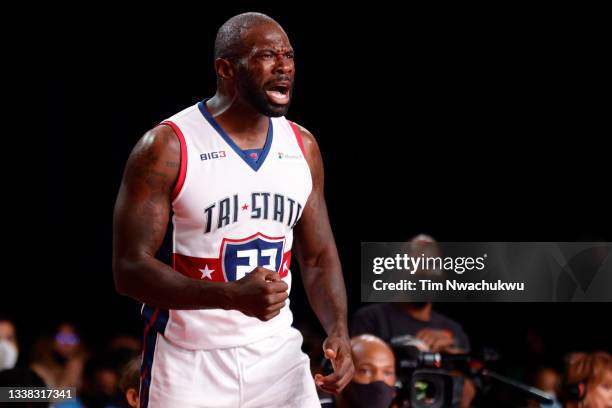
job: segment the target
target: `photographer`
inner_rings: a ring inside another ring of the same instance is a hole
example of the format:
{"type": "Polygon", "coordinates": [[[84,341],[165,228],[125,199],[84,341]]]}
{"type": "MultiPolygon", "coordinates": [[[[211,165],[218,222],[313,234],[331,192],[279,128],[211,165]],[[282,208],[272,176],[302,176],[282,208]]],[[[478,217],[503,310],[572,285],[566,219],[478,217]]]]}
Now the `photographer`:
{"type": "MultiPolygon", "coordinates": [[[[353,317],[351,328],[351,336],[369,333],[379,337],[390,344],[399,343],[416,347],[419,351],[448,354],[470,353],[470,343],[467,335],[460,324],[433,310],[432,302],[403,302],[401,303],[385,303],[366,306],[357,311],[353,317]]],[[[406,253],[416,256],[423,254],[431,257],[440,256],[441,252],[440,247],[434,239],[426,235],[421,234],[407,242],[406,253]]],[[[461,407],[468,407],[475,396],[476,391],[474,385],[470,380],[466,379],[464,383],[461,407]]],[[[422,270],[421,273],[435,274],[436,271],[422,270]]]]}
{"type": "Polygon", "coordinates": [[[352,322],[351,331],[352,336],[367,333],[373,334],[390,343],[394,338],[408,335],[413,336],[416,344],[422,351],[440,352],[453,354],[469,352],[470,346],[469,339],[460,324],[445,316],[432,310],[432,303],[390,303],[385,304],[377,304],[364,307],[356,312],[352,322]]]}
{"type": "MultiPolygon", "coordinates": [[[[351,331],[352,336],[367,333],[374,334],[390,344],[395,338],[410,336],[414,337],[413,341],[419,350],[454,354],[470,352],[469,339],[460,324],[445,316],[432,310],[432,302],[404,302],[402,303],[390,303],[376,304],[364,307],[357,311],[353,317],[351,331]]],[[[425,255],[429,257],[436,257],[441,255],[441,249],[437,242],[428,235],[421,234],[406,242],[405,253],[414,256],[425,255]]],[[[419,273],[433,276],[437,276],[440,271],[421,269],[419,273]]]]}

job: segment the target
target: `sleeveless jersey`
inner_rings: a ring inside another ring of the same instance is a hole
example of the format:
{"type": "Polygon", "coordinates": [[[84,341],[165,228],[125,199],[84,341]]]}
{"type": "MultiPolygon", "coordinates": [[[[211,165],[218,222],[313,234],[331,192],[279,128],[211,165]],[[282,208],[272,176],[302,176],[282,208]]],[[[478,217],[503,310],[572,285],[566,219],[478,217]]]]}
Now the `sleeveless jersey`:
{"type": "MultiPolygon", "coordinates": [[[[165,240],[158,254],[158,258],[189,278],[221,282],[237,281],[258,266],[276,271],[291,289],[291,251],[293,240],[293,228],[299,220],[312,188],[311,172],[305,158],[301,137],[295,125],[282,117],[270,118],[266,142],[257,160],[250,159],[223,130],[208,111],[203,101],[171,117],[161,124],[173,127],[181,145],[181,160],[178,180],[172,195],[172,214],[165,240]]],[[[212,309],[190,310],[166,310],[146,303],[141,310],[145,320],[145,339],[149,331],[159,332],[169,341],[186,349],[214,349],[241,346],[264,338],[291,325],[293,319],[288,300],[279,315],[266,322],[234,310],[212,309]]]]}

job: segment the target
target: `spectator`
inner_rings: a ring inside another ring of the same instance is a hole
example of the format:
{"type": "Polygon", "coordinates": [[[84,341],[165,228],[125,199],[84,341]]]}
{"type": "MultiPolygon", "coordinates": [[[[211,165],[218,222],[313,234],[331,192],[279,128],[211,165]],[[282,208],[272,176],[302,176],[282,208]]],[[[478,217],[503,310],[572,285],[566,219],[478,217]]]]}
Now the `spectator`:
{"type": "Polygon", "coordinates": [[[540,404],[532,400],[529,401],[528,408],[561,408],[561,405],[557,398],[560,391],[561,376],[554,368],[546,366],[542,366],[537,369],[533,375],[533,379],[531,383],[533,386],[553,396],[555,400],[552,404],[540,404]]]}
{"type": "Polygon", "coordinates": [[[337,407],[342,408],[386,408],[391,406],[396,393],[395,385],[396,381],[395,364],[395,358],[392,350],[383,340],[372,335],[361,335],[351,338],[352,357],[356,370],[352,380],[337,399],[337,407]]]}
{"type": "MultiPolygon", "coordinates": [[[[384,303],[365,306],[356,312],[353,318],[350,332],[353,337],[362,334],[372,334],[389,343],[399,340],[404,344],[410,343],[423,351],[427,351],[451,354],[469,353],[470,349],[469,338],[459,323],[433,310],[432,302],[404,302],[402,303],[384,303]]],[[[440,249],[433,238],[423,235],[419,235],[411,240],[407,250],[415,254],[425,253],[429,256],[440,256],[440,249]]],[[[462,406],[469,406],[476,393],[475,386],[471,380],[465,379],[462,406]]],[[[435,274],[436,270],[427,272],[435,274]]]]}
{"type": "Polygon", "coordinates": [[[85,366],[83,384],[81,395],[84,405],[90,408],[107,408],[122,407],[129,403],[138,403],[139,377],[139,367],[137,363],[141,361],[139,351],[140,343],[138,339],[127,335],[115,335],[110,341],[108,346],[89,360],[85,366]],[[125,383],[125,387],[121,384],[125,383]]]}
{"type": "Polygon", "coordinates": [[[58,327],[53,338],[41,337],[35,344],[32,355],[31,367],[45,382],[48,386],[55,387],[73,387],[78,388],[80,385],[84,362],[85,364],[86,354],[84,348],[81,343],[78,333],[73,325],[69,323],[62,323],[58,327]]]}
{"type": "Polygon", "coordinates": [[[17,362],[19,353],[15,326],[12,320],[7,317],[0,316],[0,371],[7,370],[14,368],[17,362]]]}
{"type": "Polygon", "coordinates": [[[142,361],[142,356],[139,355],[128,362],[124,367],[122,371],[119,383],[119,386],[122,392],[125,396],[127,402],[130,407],[135,408],[139,406],[139,392],[140,372],[140,368],[142,361]]]}
{"type": "Polygon", "coordinates": [[[596,352],[592,353],[575,353],[568,355],[563,397],[565,403],[564,408],[612,408],[612,356],[606,352],[596,352]]]}
{"type": "Polygon", "coordinates": [[[107,351],[96,355],[86,363],[83,374],[83,384],[80,395],[84,406],[91,408],[113,408],[122,407],[125,399],[119,388],[119,373],[117,369],[117,356],[111,351],[107,351]]]}

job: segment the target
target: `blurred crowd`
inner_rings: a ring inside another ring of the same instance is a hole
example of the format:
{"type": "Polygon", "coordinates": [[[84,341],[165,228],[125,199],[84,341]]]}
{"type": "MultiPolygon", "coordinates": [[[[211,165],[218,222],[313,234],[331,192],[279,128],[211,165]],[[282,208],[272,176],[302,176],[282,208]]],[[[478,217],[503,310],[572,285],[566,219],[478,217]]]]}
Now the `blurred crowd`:
{"type": "MultiPolygon", "coordinates": [[[[470,338],[460,323],[437,311],[432,303],[413,303],[368,304],[356,311],[349,323],[353,358],[356,372],[352,380],[339,396],[320,393],[321,406],[328,408],[478,407],[575,408],[612,408],[612,357],[608,351],[572,352],[554,362],[544,358],[546,346],[536,333],[528,330],[525,335],[531,349],[527,361],[517,361],[509,365],[516,370],[503,376],[489,370],[487,362],[495,360],[494,354],[472,350],[470,338]]],[[[76,390],[77,399],[67,402],[29,404],[21,403],[13,405],[20,407],[49,406],[63,408],[121,408],[138,406],[141,362],[141,341],[129,335],[115,335],[108,343],[94,351],[86,345],[76,327],[68,322],[61,322],[50,334],[36,338],[26,358],[20,357],[19,333],[13,320],[8,316],[0,315],[0,386],[55,387],[71,387],[76,390]]],[[[324,336],[319,329],[302,320],[294,324],[304,337],[303,350],[310,358],[312,375],[330,373],[332,368],[324,357],[322,347],[324,336]]],[[[409,242],[421,251],[433,250],[426,245],[436,242],[426,236],[419,236],[409,242]]],[[[0,406],[12,406],[0,401],[0,406]]]]}
{"type": "Polygon", "coordinates": [[[80,334],[74,325],[68,322],[61,322],[50,335],[43,335],[36,339],[28,353],[29,359],[20,358],[20,344],[16,326],[9,316],[0,316],[0,387],[16,386],[29,387],[72,388],[76,391],[76,397],[70,401],[51,403],[29,403],[19,402],[12,405],[0,401],[0,406],[34,407],[47,406],[62,408],[96,407],[113,408],[137,407],[140,376],[141,354],[141,341],[130,335],[115,335],[104,348],[94,353],[83,342],[80,334]]]}
{"type": "MultiPolygon", "coordinates": [[[[459,323],[435,311],[431,303],[396,303],[367,305],[356,312],[351,322],[352,349],[356,372],[352,381],[338,397],[320,392],[321,407],[365,407],[370,408],[422,406],[475,407],[517,407],[612,408],[612,356],[607,352],[571,353],[557,366],[536,361],[520,380],[550,396],[552,402],[544,403],[516,390],[492,391],[476,377],[463,370],[444,370],[433,362],[432,368],[461,380],[459,392],[454,396],[448,394],[444,405],[435,405],[435,395],[413,395],[420,390],[406,377],[405,372],[414,372],[415,367],[401,367],[400,361],[417,361],[418,355],[465,356],[471,352],[469,338],[459,323]],[[415,349],[417,354],[406,357],[401,350],[415,349]]],[[[141,343],[136,337],[116,334],[106,346],[94,353],[85,346],[75,326],[67,322],[58,325],[53,335],[40,337],[35,341],[27,361],[19,357],[20,351],[18,332],[11,318],[0,316],[0,386],[57,387],[74,387],[78,397],[71,402],[29,404],[20,403],[13,405],[24,408],[30,406],[113,408],[137,407],[141,360],[141,343]]],[[[297,327],[304,337],[303,350],[310,356],[312,374],[326,374],[332,369],[326,365],[322,350],[323,336],[309,325],[297,323],[297,327]]]]}

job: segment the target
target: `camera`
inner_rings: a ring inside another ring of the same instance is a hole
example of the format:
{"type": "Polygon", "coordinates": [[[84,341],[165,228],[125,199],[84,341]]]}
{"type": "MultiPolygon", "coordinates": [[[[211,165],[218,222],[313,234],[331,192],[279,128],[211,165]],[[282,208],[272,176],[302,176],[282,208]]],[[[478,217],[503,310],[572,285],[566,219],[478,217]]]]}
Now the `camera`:
{"type": "Polygon", "coordinates": [[[462,399],[463,389],[463,377],[452,372],[440,369],[418,369],[413,372],[409,385],[410,397],[410,407],[425,408],[459,407],[462,399]]]}
{"type": "Polygon", "coordinates": [[[391,344],[396,358],[398,385],[399,390],[396,400],[399,406],[417,408],[451,408],[460,407],[461,400],[463,395],[464,377],[455,371],[457,361],[449,361],[440,354],[421,351],[419,341],[414,336],[406,335],[392,339],[391,344]]]}

